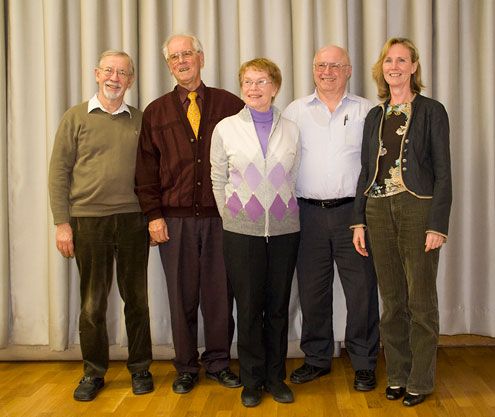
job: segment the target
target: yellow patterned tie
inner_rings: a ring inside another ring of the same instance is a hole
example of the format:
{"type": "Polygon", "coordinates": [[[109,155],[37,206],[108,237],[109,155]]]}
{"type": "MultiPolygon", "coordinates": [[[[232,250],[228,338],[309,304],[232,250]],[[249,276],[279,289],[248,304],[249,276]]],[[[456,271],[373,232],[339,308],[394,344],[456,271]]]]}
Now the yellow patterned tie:
{"type": "Polygon", "coordinates": [[[194,132],[197,140],[198,136],[198,133],[200,122],[201,117],[199,108],[196,99],[197,93],[193,91],[188,93],[188,98],[190,99],[190,103],[188,107],[187,113],[187,117],[194,132]]]}

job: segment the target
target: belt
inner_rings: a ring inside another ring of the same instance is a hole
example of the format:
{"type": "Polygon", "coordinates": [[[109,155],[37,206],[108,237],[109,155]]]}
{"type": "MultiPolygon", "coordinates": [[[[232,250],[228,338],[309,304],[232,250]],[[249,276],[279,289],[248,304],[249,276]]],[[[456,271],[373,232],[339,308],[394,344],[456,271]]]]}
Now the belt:
{"type": "Polygon", "coordinates": [[[346,197],[344,198],[337,199],[323,200],[319,200],[302,198],[298,198],[298,200],[302,201],[309,204],[317,206],[323,208],[333,208],[341,206],[341,205],[353,202],[356,199],[353,197],[346,197]]]}

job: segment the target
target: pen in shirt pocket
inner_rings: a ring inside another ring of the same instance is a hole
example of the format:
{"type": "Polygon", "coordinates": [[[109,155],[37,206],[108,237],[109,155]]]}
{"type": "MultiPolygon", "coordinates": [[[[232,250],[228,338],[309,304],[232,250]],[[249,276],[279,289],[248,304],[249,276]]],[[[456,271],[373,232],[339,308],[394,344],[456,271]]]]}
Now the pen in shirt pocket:
{"type": "Polygon", "coordinates": [[[344,118],[344,126],[345,126],[348,120],[349,119],[347,113],[344,118]]]}

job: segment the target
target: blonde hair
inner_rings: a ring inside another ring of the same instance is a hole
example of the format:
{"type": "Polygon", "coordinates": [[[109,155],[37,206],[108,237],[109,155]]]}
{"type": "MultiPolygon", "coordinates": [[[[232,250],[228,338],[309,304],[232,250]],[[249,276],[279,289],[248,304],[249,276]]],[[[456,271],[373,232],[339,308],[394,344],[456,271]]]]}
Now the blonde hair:
{"type": "Polygon", "coordinates": [[[419,53],[412,41],[406,38],[395,37],[388,40],[383,47],[379,58],[372,68],[372,76],[377,85],[378,93],[378,97],[383,100],[390,98],[390,88],[384,78],[383,71],[383,63],[390,49],[393,45],[400,44],[408,48],[410,52],[412,63],[417,63],[417,68],[414,74],[411,75],[410,84],[411,92],[421,94],[421,90],[425,87],[421,79],[421,66],[419,60],[419,53]]]}

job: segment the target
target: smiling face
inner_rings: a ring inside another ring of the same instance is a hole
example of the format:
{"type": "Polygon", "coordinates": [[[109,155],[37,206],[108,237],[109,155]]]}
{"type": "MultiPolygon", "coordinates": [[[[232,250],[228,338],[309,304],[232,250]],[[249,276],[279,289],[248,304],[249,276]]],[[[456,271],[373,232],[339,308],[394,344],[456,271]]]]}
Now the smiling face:
{"type": "Polygon", "coordinates": [[[100,62],[99,65],[95,70],[95,77],[99,87],[98,96],[101,102],[107,101],[112,102],[122,102],[126,90],[131,86],[134,79],[129,61],[125,56],[113,55],[104,57],[100,62]]]}
{"type": "Polygon", "coordinates": [[[176,79],[178,84],[190,91],[196,90],[199,86],[201,82],[201,77],[200,72],[204,64],[204,55],[202,51],[199,52],[194,49],[192,39],[185,36],[178,36],[171,39],[171,40],[168,44],[168,56],[167,63],[170,71],[176,79]]]}
{"type": "Polygon", "coordinates": [[[353,72],[347,55],[343,49],[335,46],[330,46],[321,49],[315,54],[313,69],[313,75],[317,90],[319,94],[334,94],[343,95],[345,91],[348,80],[353,72]]]}
{"type": "Polygon", "coordinates": [[[277,95],[278,89],[274,84],[269,74],[265,71],[256,70],[254,67],[248,67],[244,73],[241,82],[241,88],[242,98],[246,104],[248,106],[260,112],[267,112],[270,108],[273,98],[277,95]]]}
{"type": "Polygon", "coordinates": [[[417,62],[413,63],[411,56],[411,51],[403,44],[398,43],[391,46],[383,61],[382,67],[384,79],[391,89],[397,88],[400,89],[411,89],[411,76],[416,72],[417,66],[417,62]]]}

